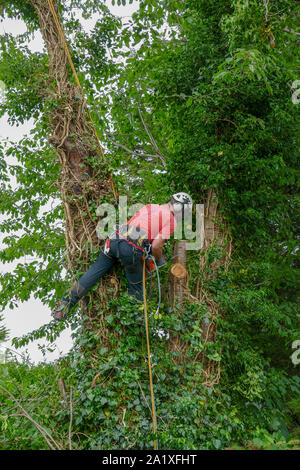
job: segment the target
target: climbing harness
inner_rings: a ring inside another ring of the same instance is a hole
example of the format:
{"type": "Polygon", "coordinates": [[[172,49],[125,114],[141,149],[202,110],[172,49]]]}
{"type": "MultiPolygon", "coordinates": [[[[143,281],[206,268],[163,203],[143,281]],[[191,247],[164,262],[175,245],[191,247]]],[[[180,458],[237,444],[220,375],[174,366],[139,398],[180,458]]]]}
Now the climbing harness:
{"type": "Polygon", "coordinates": [[[150,252],[151,248],[150,242],[149,242],[147,233],[137,227],[133,225],[128,225],[126,224],[121,226],[117,225],[116,228],[116,233],[121,237],[131,244],[135,246],[143,251],[147,250],[148,254],[150,252]]]}
{"type": "MultiPolygon", "coordinates": [[[[160,279],[158,267],[155,257],[151,255],[151,245],[147,238],[147,234],[140,230],[139,238],[136,239],[129,236],[136,230],[136,227],[132,225],[124,225],[120,227],[115,232],[120,238],[125,240],[129,244],[143,252],[143,258],[145,266],[145,270],[152,276],[152,271],[156,271],[158,286],[158,292],[159,296],[158,305],[156,310],[155,315],[158,315],[160,309],[161,299],[161,292],[160,279]]],[[[108,238],[105,244],[105,249],[106,254],[109,250],[110,242],[110,238],[108,238]]],[[[163,265],[164,261],[160,264],[163,265]]]]}

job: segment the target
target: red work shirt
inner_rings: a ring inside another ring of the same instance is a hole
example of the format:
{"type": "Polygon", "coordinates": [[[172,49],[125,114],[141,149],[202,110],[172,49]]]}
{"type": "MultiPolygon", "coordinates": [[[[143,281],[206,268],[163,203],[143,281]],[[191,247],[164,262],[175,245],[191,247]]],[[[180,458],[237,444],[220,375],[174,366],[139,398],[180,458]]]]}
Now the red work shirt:
{"type": "Polygon", "coordinates": [[[175,230],[176,222],[174,216],[169,207],[168,204],[161,205],[155,204],[148,204],[140,209],[128,222],[128,225],[133,225],[147,233],[150,244],[156,238],[160,235],[162,235],[163,239],[169,239],[171,235],[175,230]]]}

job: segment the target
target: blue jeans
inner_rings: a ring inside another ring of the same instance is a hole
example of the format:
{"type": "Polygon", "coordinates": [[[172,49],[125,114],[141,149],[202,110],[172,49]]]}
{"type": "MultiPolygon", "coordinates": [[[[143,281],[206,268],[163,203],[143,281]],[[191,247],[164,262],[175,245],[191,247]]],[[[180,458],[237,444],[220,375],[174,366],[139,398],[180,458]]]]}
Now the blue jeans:
{"type": "Polygon", "coordinates": [[[73,308],[82,297],[87,293],[89,289],[105,275],[114,265],[119,260],[120,260],[125,269],[126,276],[129,286],[129,294],[135,296],[138,301],[143,301],[143,252],[122,239],[114,239],[110,241],[110,250],[106,255],[103,250],[103,248],[96,260],[85,274],[72,286],[71,290],[64,295],[63,300],[69,301],[69,309],[73,308]]]}

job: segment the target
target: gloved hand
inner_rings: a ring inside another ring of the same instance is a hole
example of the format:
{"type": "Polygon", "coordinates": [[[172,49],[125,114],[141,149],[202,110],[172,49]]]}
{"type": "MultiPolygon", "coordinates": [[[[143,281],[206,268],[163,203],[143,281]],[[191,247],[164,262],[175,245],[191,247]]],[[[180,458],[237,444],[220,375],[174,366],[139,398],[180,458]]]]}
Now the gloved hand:
{"type": "MultiPolygon", "coordinates": [[[[153,259],[149,258],[151,259],[147,259],[146,264],[146,269],[148,273],[155,271],[155,265],[153,259]]],[[[159,261],[156,261],[156,264],[158,268],[162,267],[163,266],[167,263],[167,259],[165,255],[163,254],[159,261]]]]}
{"type": "Polygon", "coordinates": [[[162,267],[163,266],[167,263],[167,259],[165,255],[165,253],[163,253],[162,256],[159,261],[156,262],[158,268],[162,267]]]}

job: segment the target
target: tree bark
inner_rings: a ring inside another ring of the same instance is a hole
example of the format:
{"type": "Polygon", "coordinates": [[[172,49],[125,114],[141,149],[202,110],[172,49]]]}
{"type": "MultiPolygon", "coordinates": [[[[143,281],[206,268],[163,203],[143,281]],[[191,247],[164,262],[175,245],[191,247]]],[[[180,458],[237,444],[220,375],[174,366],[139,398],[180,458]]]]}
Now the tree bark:
{"type": "Polygon", "coordinates": [[[170,303],[172,307],[182,304],[184,300],[186,292],[187,284],[186,258],[186,243],[184,240],[179,242],[175,243],[173,252],[174,254],[174,262],[171,267],[169,275],[169,293],[170,303]]]}
{"type": "MultiPolygon", "coordinates": [[[[169,299],[171,307],[175,310],[178,315],[180,315],[180,310],[183,306],[186,298],[187,290],[186,252],[186,242],[184,240],[175,243],[173,248],[174,260],[169,272],[169,299]]],[[[168,346],[168,350],[173,353],[173,361],[176,363],[185,362],[185,353],[187,346],[181,339],[179,334],[175,331],[171,331],[168,346]]]]}
{"type": "MultiPolygon", "coordinates": [[[[92,125],[87,118],[85,98],[80,88],[69,80],[68,59],[57,29],[53,15],[46,1],[38,0],[30,0],[38,17],[43,38],[46,44],[49,56],[49,70],[51,83],[55,82],[55,88],[50,85],[46,91],[46,98],[52,105],[47,117],[52,134],[49,141],[57,150],[61,171],[61,177],[58,183],[63,203],[66,223],[65,230],[67,253],[67,268],[73,275],[76,271],[84,272],[90,264],[90,254],[92,250],[99,248],[100,243],[96,233],[96,221],[95,214],[99,199],[107,199],[111,194],[111,181],[102,155],[97,143],[92,125]]],[[[98,292],[93,291],[88,297],[81,301],[81,305],[92,322],[98,317],[98,309],[104,306],[108,291],[117,287],[114,277],[101,281],[98,292]]],[[[102,325],[99,330],[99,334],[101,341],[107,343],[107,335],[102,325]]],[[[53,2],[57,13],[59,17],[56,2],[53,2]]],[[[79,273],[74,275],[74,281],[79,273]]]]}
{"type": "MultiPolygon", "coordinates": [[[[219,306],[209,288],[209,282],[213,277],[217,277],[219,268],[223,265],[227,270],[231,257],[231,239],[230,234],[219,211],[219,205],[217,197],[213,190],[209,190],[205,205],[204,218],[204,243],[200,255],[200,278],[197,289],[197,297],[201,303],[206,304],[207,310],[207,316],[202,322],[202,337],[204,343],[216,341],[217,321],[221,314],[219,306]],[[213,262],[209,261],[209,252],[213,247],[219,250],[218,256],[213,258],[213,262]]],[[[204,367],[203,373],[207,386],[212,386],[219,382],[220,374],[220,363],[207,358],[205,352],[199,355],[204,367]]]]}
{"type": "MultiPolygon", "coordinates": [[[[188,280],[186,266],[186,256],[185,241],[175,242],[174,249],[174,262],[170,270],[169,277],[169,298],[171,306],[180,314],[180,309],[188,302],[198,302],[206,306],[207,313],[205,318],[202,322],[202,339],[204,343],[204,352],[197,353],[195,360],[201,361],[203,366],[203,374],[206,385],[211,387],[218,383],[220,376],[220,363],[209,359],[206,355],[206,343],[211,342],[216,342],[217,322],[221,314],[219,306],[209,288],[209,283],[212,278],[218,276],[218,271],[221,266],[228,267],[231,255],[231,238],[228,230],[219,211],[217,195],[210,189],[204,207],[204,241],[203,246],[199,254],[199,259],[200,269],[198,278],[196,294],[193,296],[188,287],[188,280]],[[211,256],[210,251],[216,249],[219,251],[218,256],[211,256]]],[[[175,352],[174,359],[175,362],[185,362],[185,353],[188,347],[180,338],[179,334],[171,331],[169,343],[169,351],[175,352]]]]}

